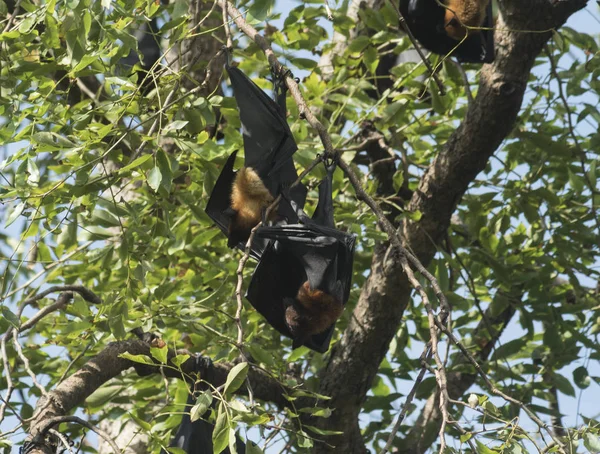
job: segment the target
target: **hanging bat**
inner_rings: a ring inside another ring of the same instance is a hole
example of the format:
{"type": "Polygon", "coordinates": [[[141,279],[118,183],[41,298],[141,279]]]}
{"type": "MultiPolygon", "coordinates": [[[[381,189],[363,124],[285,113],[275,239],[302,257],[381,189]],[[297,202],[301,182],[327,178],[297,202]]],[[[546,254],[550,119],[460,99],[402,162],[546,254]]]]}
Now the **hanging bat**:
{"type": "Polygon", "coordinates": [[[400,0],[400,9],[411,32],[423,47],[436,54],[456,56],[460,62],[475,63],[490,63],[494,60],[493,15],[491,0],[400,0]]]}
{"type": "MultiPolygon", "coordinates": [[[[237,68],[227,64],[226,68],[230,78],[238,108],[243,129],[244,153],[244,166],[236,172],[233,170],[237,152],[230,155],[216,183],[206,208],[207,213],[228,237],[228,246],[243,249],[253,227],[261,221],[267,209],[279,194],[289,192],[289,198],[302,207],[306,196],[306,188],[300,184],[290,188],[297,178],[297,174],[292,157],[297,147],[286,120],[285,87],[280,76],[275,75],[275,91],[277,102],[272,99],[237,68]]],[[[293,223],[297,221],[296,214],[287,203],[280,203],[266,222],[281,218],[293,223]]],[[[264,245],[256,243],[252,247],[253,256],[257,259],[264,245]]]]}
{"type": "Polygon", "coordinates": [[[444,21],[444,27],[447,35],[454,39],[459,41],[466,37],[469,32],[473,33],[477,33],[481,30],[476,29],[482,26],[486,17],[487,9],[491,3],[490,0],[447,0],[444,21]]]}
{"type": "Polygon", "coordinates": [[[349,297],[351,282],[355,237],[335,229],[333,220],[332,177],[336,165],[330,165],[327,170],[327,175],[319,187],[319,203],[311,220],[302,211],[299,215],[300,224],[262,227],[256,232],[258,236],[269,241],[249,285],[246,297],[276,330],[293,339],[293,348],[304,345],[319,352],[327,351],[336,321],[340,316],[349,297]]]}

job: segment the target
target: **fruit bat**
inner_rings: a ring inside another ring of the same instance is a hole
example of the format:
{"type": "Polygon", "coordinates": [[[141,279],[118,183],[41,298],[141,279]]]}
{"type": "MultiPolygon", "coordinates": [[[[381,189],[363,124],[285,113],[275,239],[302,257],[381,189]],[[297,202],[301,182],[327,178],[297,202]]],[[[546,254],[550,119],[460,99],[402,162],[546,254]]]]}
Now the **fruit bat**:
{"type": "Polygon", "coordinates": [[[411,32],[423,47],[434,53],[442,55],[455,55],[459,61],[470,63],[491,63],[494,59],[493,17],[491,0],[400,0],[400,9],[411,32]]]}
{"type": "MultiPolygon", "coordinates": [[[[279,194],[289,192],[289,198],[302,207],[306,196],[306,188],[300,184],[290,188],[297,178],[297,173],[291,156],[298,148],[285,118],[286,113],[284,76],[274,74],[275,102],[238,68],[227,64],[226,68],[230,78],[238,108],[243,129],[244,155],[244,166],[236,172],[233,170],[237,151],[230,155],[215,185],[206,208],[206,212],[227,236],[229,247],[237,247],[243,250],[252,228],[262,220],[266,210],[279,194]]],[[[267,221],[271,221],[284,219],[290,222],[297,222],[296,214],[287,203],[280,203],[267,221]]],[[[255,240],[251,249],[252,256],[258,259],[265,244],[255,240]]]]}
{"type": "Polygon", "coordinates": [[[332,181],[335,164],[327,166],[327,173],[319,188],[319,201],[312,219],[298,209],[300,223],[260,227],[257,231],[257,237],[269,240],[247,290],[246,298],[266,319],[279,332],[293,339],[293,349],[303,345],[322,353],[327,351],[336,321],[342,313],[350,292],[355,241],[356,237],[336,229],[334,225],[332,194],[332,181]]]}

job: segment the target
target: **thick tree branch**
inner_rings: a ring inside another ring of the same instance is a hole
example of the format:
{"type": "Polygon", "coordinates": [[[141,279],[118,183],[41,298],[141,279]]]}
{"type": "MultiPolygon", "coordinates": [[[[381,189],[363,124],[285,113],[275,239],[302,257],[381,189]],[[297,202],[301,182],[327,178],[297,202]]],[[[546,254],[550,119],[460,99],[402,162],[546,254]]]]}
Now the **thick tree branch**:
{"type": "MultiPolygon", "coordinates": [[[[551,35],[549,29],[560,27],[571,14],[585,6],[586,0],[557,1],[541,0],[526,2],[504,0],[501,4],[503,16],[499,19],[495,36],[497,55],[493,65],[484,65],[477,97],[469,107],[466,117],[425,173],[409,205],[409,211],[420,211],[422,216],[419,222],[405,223],[402,228],[405,244],[425,265],[430,262],[450,222],[451,214],[468,187],[512,128],[520,108],[531,68],[536,58],[551,35]],[[512,30],[547,30],[540,32],[517,32],[512,30]]],[[[381,250],[375,254],[371,271],[351,320],[341,340],[335,346],[321,383],[321,392],[333,397],[329,404],[337,409],[330,418],[318,422],[320,427],[332,430],[345,429],[346,436],[330,441],[342,452],[364,452],[357,420],[364,398],[398,328],[412,290],[405,276],[399,272],[398,262],[384,262],[385,252],[381,250]]]]}
{"type": "MultiPolygon", "coordinates": [[[[225,383],[228,373],[235,364],[227,363],[219,363],[208,366],[200,364],[196,357],[192,356],[178,368],[169,363],[171,367],[153,366],[134,362],[119,355],[125,354],[150,356],[150,343],[138,339],[115,342],[110,344],[96,356],[92,358],[81,368],[61,383],[44,397],[39,399],[29,429],[29,441],[34,440],[40,444],[40,450],[30,452],[41,454],[46,452],[41,439],[48,426],[46,421],[66,416],[102,385],[122,372],[133,367],[141,377],[160,372],[168,377],[181,378],[198,373],[216,387],[225,383]]],[[[282,408],[290,404],[283,396],[293,391],[285,388],[278,381],[256,368],[251,368],[247,379],[252,383],[254,395],[261,400],[270,401],[282,408]]],[[[168,362],[178,353],[183,352],[169,351],[168,362]]],[[[239,392],[243,393],[245,388],[241,387],[239,392]]]]}

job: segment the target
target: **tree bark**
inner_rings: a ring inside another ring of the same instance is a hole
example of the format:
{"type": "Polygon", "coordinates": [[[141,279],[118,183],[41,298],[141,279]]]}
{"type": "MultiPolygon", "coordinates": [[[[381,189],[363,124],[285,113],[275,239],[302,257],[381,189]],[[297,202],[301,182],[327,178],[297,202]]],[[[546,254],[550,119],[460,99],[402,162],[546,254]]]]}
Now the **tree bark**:
{"type": "MultiPolygon", "coordinates": [[[[518,0],[504,0],[500,2],[501,13],[495,34],[496,56],[494,63],[483,67],[477,97],[469,107],[465,119],[441,150],[424,175],[409,204],[409,211],[420,211],[422,215],[418,222],[407,222],[400,227],[405,247],[413,252],[424,265],[428,265],[436,252],[436,248],[448,228],[453,211],[470,184],[511,130],[521,106],[530,71],[536,58],[551,35],[551,31],[541,31],[560,27],[572,14],[585,6],[588,0],[540,0],[525,2],[518,0]],[[520,32],[511,30],[539,31],[534,33],[520,32]]],[[[412,291],[397,261],[388,260],[384,263],[385,253],[381,249],[374,255],[371,273],[364,287],[350,322],[340,342],[335,345],[322,378],[320,392],[332,397],[328,404],[335,409],[331,417],[314,422],[322,429],[343,431],[343,436],[330,437],[329,443],[335,446],[334,452],[362,453],[367,451],[360,434],[358,418],[363,402],[392,339],[399,327],[412,291]]],[[[314,453],[331,452],[330,447],[320,444],[315,446],[314,453]]]]}

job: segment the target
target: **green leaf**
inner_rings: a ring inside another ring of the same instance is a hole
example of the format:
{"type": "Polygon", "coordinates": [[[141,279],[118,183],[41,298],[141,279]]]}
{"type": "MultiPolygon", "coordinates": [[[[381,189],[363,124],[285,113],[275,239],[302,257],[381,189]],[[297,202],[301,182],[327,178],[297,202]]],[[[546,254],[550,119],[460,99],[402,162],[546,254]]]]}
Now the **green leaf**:
{"type": "Polygon", "coordinates": [[[591,384],[591,379],[589,375],[586,367],[580,366],[573,371],[573,376],[575,384],[581,389],[586,389],[591,384]]]}
{"type": "Polygon", "coordinates": [[[15,314],[11,311],[6,306],[2,305],[0,309],[1,312],[3,316],[14,328],[18,329],[20,326],[20,321],[16,314],[15,314]]]}
{"type": "Polygon", "coordinates": [[[45,19],[45,29],[42,35],[42,39],[44,43],[48,48],[55,49],[60,49],[60,43],[58,26],[57,22],[51,14],[46,14],[45,19]]]}
{"type": "Polygon", "coordinates": [[[223,405],[219,405],[219,409],[212,437],[214,454],[220,454],[228,445],[229,437],[230,423],[227,414],[224,410],[223,405]]]}
{"type": "Polygon", "coordinates": [[[494,450],[489,448],[478,440],[475,440],[478,454],[497,454],[497,451],[494,450]]]}
{"type": "Polygon", "coordinates": [[[181,367],[181,365],[187,361],[190,357],[190,355],[186,354],[180,354],[178,355],[177,355],[171,359],[171,363],[176,367],[181,367]]]}
{"type": "Polygon", "coordinates": [[[304,431],[300,431],[297,436],[298,440],[298,446],[304,448],[310,448],[313,446],[313,442],[311,438],[304,431]]]}
{"type": "Polygon", "coordinates": [[[140,166],[151,158],[153,156],[150,154],[145,154],[135,159],[134,161],[127,165],[121,168],[119,171],[122,174],[128,172],[128,171],[140,166]]]}
{"type": "Polygon", "coordinates": [[[250,9],[249,7],[246,20],[250,23],[259,23],[265,20],[268,16],[274,4],[274,0],[256,0],[251,3],[250,9]]]}
{"type": "Polygon", "coordinates": [[[167,345],[162,346],[161,348],[153,347],[150,348],[150,352],[153,358],[162,364],[166,364],[167,362],[168,353],[168,349],[167,345]]]}
{"type": "Polygon", "coordinates": [[[373,46],[369,46],[364,50],[363,60],[371,74],[375,75],[379,62],[377,51],[373,46]]]}
{"type": "Polygon", "coordinates": [[[193,422],[201,418],[206,412],[212,403],[213,399],[212,394],[210,390],[207,390],[201,394],[198,398],[195,405],[192,408],[190,412],[190,418],[192,422],[193,422]]]}
{"type": "Polygon", "coordinates": [[[158,189],[161,183],[162,179],[162,174],[158,166],[154,166],[148,173],[147,178],[148,185],[156,192],[158,189]]]}
{"type": "Polygon", "coordinates": [[[24,210],[26,206],[24,202],[20,202],[15,206],[14,207],[10,213],[5,224],[5,228],[9,226],[21,215],[24,210]]]}
{"type": "Polygon", "coordinates": [[[236,365],[232,368],[228,374],[226,381],[224,391],[224,395],[227,397],[232,395],[244,382],[247,376],[248,372],[248,362],[243,362],[236,365]]]}
{"type": "Polygon", "coordinates": [[[357,53],[361,52],[370,44],[370,40],[368,36],[362,35],[359,36],[353,39],[348,47],[348,52],[353,53],[357,53]]]}
{"type": "Polygon", "coordinates": [[[149,357],[145,355],[134,355],[127,352],[120,354],[119,357],[129,360],[133,362],[142,364],[151,365],[156,365],[156,363],[149,357]]]}
{"type": "Polygon", "coordinates": [[[170,123],[163,129],[163,133],[164,132],[179,130],[185,127],[185,126],[190,122],[181,120],[177,120],[170,123]]]}
{"type": "Polygon", "coordinates": [[[234,429],[230,428],[229,431],[229,448],[230,454],[237,454],[236,434],[234,429]]]}
{"type": "Polygon", "coordinates": [[[594,453],[599,453],[600,451],[600,438],[596,435],[588,431],[583,436],[584,445],[589,452],[594,453]]]}

